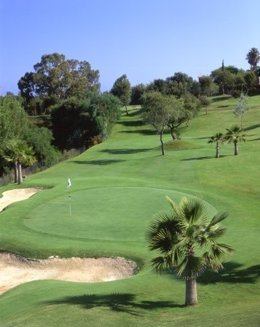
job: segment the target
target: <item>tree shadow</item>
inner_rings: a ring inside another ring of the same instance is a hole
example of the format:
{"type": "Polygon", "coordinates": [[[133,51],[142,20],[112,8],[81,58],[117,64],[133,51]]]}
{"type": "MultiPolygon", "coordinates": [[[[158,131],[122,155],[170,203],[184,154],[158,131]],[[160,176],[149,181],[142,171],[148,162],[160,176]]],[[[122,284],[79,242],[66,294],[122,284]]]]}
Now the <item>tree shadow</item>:
{"type": "Polygon", "coordinates": [[[181,161],[187,161],[200,160],[215,159],[220,159],[224,157],[226,157],[229,155],[221,155],[219,156],[221,157],[217,158],[214,156],[207,156],[199,157],[189,158],[181,159],[181,161]]]}
{"type": "Polygon", "coordinates": [[[138,153],[145,152],[152,150],[152,149],[147,148],[144,148],[140,149],[107,149],[99,151],[102,152],[106,153],[119,155],[122,154],[134,154],[138,153]]]}
{"type": "Polygon", "coordinates": [[[256,139],[247,140],[250,141],[259,141],[260,139],[260,138],[254,138],[256,139]]]}
{"type": "Polygon", "coordinates": [[[120,121],[117,123],[125,126],[128,127],[136,127],[144,125],[143,121],[139,120],[136,120],[132,121],[120,121]]]}
{"type": "Polygon", "coordinates": [[[71,161],[69,161],[77,164],[88,165],[106,165],[113,164],[121,162],[123,162],[126,160],[119,160],[109,159],[106,159],[102,160],[97,160],[81,161],[77,160],[71,161]]]}
{"type": "Polygon", "coordinates": [[[152,130],[144,129],[140,129],[138,130],[129,130],[121,131],[121,133],[128,133],[133,134],[134,132],[134,134],[138,133],[144,135],[155,135],[156,133],[156,131],[152,130]]]}
{"type": "Polygon", "coordinates": [[[205,156],[201,157],[187,158],[181,159],[181,161],[186,161],[201,160],[210,159],[214,159],[214,156],[205,156]]]}
{"type": "Polygon", "coordinates": [[[177,304],[171,301],[147,301],[135,302],[135,295],[130,293],[124,293],[120,294],[118,293],[109,294],[99,295],[93,294],[78,296],[72,296],[63,298],[59,300],[51,301],[47,302],[48,305],[54,305],[65,304],[78,305],[85,309],[91,309],[99,307],[104,307],[112,311],[121,312],[127,313],[131,315],[138,316],[142,315],[142,310],[151,310],[163,308],[173,308],[177,307],[181,308],[185,306],[183,305],[177,304]]]}
{"type": "Polygon", "coordinates": [[[250,126],[249,126],[245,128],[243,128],[243,131],[247,131],[258,128],[260,127],[260,124],[255,124],[250,126]]]}
{"type": "Polygon", "coordinates": [[[228,283],[244,283],[253,284],[257,281],[260,276],[260,265],[256,265],[242,269],[243,265],[239,263],[233,262],[224,263],[224,267],[222,271],[218,272],[207,271],[198,278],[198,282],[204,284],[219,283],[217,282],[228,283]]]}

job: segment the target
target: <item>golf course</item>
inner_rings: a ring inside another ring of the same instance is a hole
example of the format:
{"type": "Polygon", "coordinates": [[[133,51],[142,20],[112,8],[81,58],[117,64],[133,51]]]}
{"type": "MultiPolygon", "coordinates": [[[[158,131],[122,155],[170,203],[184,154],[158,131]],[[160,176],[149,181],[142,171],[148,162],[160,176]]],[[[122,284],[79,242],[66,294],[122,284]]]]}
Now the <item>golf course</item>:
{"type": "MultiPolygon", "coordinates": [[[[26,177],[20,188],[35,188],[39,191],[28,199],[11,204],[0,213],[0,250],[30,259],[46,259],[50,257],[69,258],[113,258],[122,257],[135,262],[138,267],[133,275],[124,279],[92,283],[55,280],[38,280],[18,285],[0,294],[0,327],[85,326],[128,327],[168,327],[172,326],[207,327],[219,326],[228,327],[256,327],[260,325],[260,251],[259,242],[260,220],[260,181],[259,177],[260,155],[260,96],[248,97],[249,111],[243,116],[243,130],[247,142],[239,142],[239,155],[234,155],[234,143],[220,144],[220,157],[215,159],[215,144],[208,143],[211,136],[217,133],[226,133],[226,129],[240,124],[240,120],[232,112],[238,100],[224,95],[212,98],[206,112],[203,108],[194,119],[180,129],[180,139],[173,141],[168,131],[164,132],[165,156],[161,155],[159,136],[151,126],[143,122],[140,106],[128,106],[128,116],[124,110],[122,116],[114,126],[111,134],[105,141],[90,148],[79,156],[73,157],[48,169],[26,177]],[[147,234],[150,225],[160,214],[170,209],[167,196],[177,203],[185,196],[202,200],[211,216],[218,212],[228,212],[228,217],[222,224],[227,229],[222,241],[231,245],[235,253],[225,258],[224,267],[219,273],[206,270],[198,279],[198,305],[185,307],[185,282],[173,273],[158,273],[153,270],[151,261],[156,254],[148,248],[147,234]],[[67,179],[71,179],[71,187],[67,187],[67,179]]],[[[0,187],[0,194],[18,187],[13,183],[0,187]]]]}

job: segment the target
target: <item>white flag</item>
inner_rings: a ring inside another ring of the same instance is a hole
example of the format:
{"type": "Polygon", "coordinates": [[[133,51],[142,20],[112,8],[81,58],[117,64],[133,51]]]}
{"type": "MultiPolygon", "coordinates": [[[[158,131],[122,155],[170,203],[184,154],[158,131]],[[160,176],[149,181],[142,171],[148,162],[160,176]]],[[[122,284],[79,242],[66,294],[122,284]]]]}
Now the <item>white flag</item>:
{"type": "Polygon", "coordinates": [[[70,178],[68,178],[67,183],[67,188],[70,188],[72,185],[70,178]]]}

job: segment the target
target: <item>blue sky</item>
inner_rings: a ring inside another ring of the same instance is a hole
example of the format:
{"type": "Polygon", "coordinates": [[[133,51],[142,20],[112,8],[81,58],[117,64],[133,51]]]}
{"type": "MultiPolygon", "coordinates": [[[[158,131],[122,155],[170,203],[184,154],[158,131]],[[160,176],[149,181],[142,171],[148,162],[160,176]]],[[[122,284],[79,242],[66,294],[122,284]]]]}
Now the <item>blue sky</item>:
{"type": "Polygon", "coordinates": [[[123,74],[127,75],[132,85],[140,83],[148,83],[157,78],[165,78],[179,71],[186,73],[196,79],[201,75],[207,75],[214,69],[220,66],[223,58],[226,65],[233,65],[245,69],[250,68],[245,58],[249,50],[253,47],[260,49],[260,0],[254,0],[0,0],[0,40],[1,44],[0,57],[0,95],[8,91],[18,93],[17,82],[26,72],[33,71],[33,65],[40,61],[41,55],[55,52],[62,53],[69,59],[87,60],[93,69],[99,69],[102,91],[110,90],[115,80],[123,74]]]}

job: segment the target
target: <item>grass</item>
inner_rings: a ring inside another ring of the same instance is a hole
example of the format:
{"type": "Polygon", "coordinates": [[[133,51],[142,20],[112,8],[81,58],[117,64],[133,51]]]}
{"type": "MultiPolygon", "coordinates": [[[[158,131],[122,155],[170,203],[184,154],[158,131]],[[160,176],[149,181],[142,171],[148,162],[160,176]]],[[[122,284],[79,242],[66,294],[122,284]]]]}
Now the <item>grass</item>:
{"type": "MultiPolygon", "coordinates": [[[[250,109],[243,119],[248,141],[240,146],[240,156],[233,156],[233,144],[221,146],[221,158],[215,159],[214,145],[207,144],[208,137],[240,122],[231,112],[237,100],[220,97],[209,106],[208,116],[203,112],[193,121],[190,127],[182,129],[182,140],[172,143],[169,133],[164,136],[166,156],[160,156],[159,138],[149,126],[143,124],[140,118],[138,108],[131,108],[129,117],[124,115],[115,127],[110,138],[77,157],[28,178],[22,187],[40,186],[45,189],[28,200],[12,205],[0,215],[0,248],[30,257],[47,257],[51,255],[69,256],[123,256],[137,260],[141,268],[138,274],[126,280],[104,283],[91,284],[49,281],[40,281],[24,284],[0,296],[0,327],[17,326],[99,326],[228,326],[260,326],[259,306],[260,302],[259,277],[260,272],[258,235],[260,225],[259,214],[260,183],[258,178],[260,158],[259,150],[260,134],[260,96],[249,98],[250,109]],[[207,272],[200,277],[198,288],[199,305],[193,308],[184,308],[184,282],[168,274],[157,275],[151,270],[150,261],[153,254],[148,251],[145,237],[147,228],[157,213],[168,209],[166,194],[177,201],[184,195],[199,197],[207,203],[212,213],[216,210],[229,212],[229,218],[224,222],[228,230],[224,240],[235,248],[236,252],[225,265],[225,269],[218,274],[207,272]],[[69,176],[73,183],[70,193],[66,189],[66,181],[69,176]],[[69,213],[69,201],[72,209],[72,217],[69,213]]],[[[0,188],[1,192],[14,186],[0,188]]]]}

